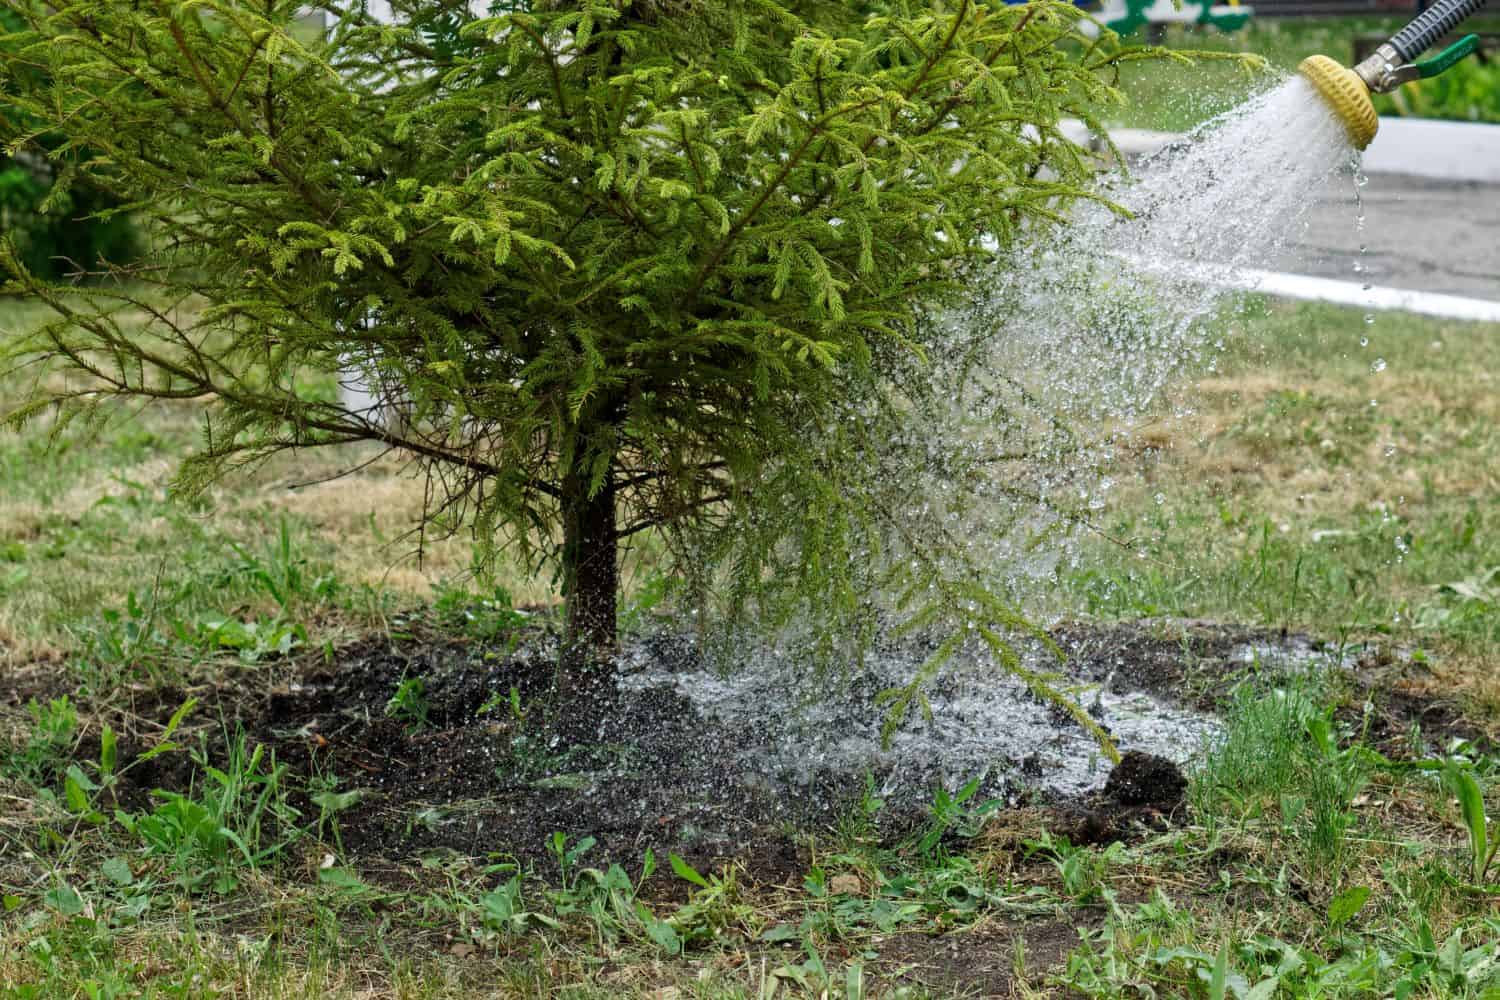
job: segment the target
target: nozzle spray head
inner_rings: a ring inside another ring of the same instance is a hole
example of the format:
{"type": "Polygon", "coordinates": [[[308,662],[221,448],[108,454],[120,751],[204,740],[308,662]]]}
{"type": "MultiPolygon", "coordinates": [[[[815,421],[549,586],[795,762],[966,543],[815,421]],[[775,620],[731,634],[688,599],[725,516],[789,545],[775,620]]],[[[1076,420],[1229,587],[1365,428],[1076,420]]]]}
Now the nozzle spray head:
{"type": "Polygon", "coordinates": [[[1418,63],[1416,58],[1464,20],[1486,6],[1488,0],[1437,0],[1352,70],[1323,55],[1310,56],[1299,65],[1299,71],[1326,100],[1346,126],[1352,142],[1363,150],[1375,136],[1379,122],[1370,97],[1371,93],[1386,93],[1412,80],[1434,76],[1445,71],[1477,49],[1479,40],[1474,34],[1460,39],[1434,58],[1418,63]]]}
{"type": "Polygon", "coordinates": [[[1345,125],[1350,139],[1357,149],[1363,150],[1371,143],[1378,129],[1378,117],[1370,96],[1370,89],[1359,75],[1325,55],[1314,55],[1303,60],[1298,67],[1299,73],[1307,79],[1345,125]]]}

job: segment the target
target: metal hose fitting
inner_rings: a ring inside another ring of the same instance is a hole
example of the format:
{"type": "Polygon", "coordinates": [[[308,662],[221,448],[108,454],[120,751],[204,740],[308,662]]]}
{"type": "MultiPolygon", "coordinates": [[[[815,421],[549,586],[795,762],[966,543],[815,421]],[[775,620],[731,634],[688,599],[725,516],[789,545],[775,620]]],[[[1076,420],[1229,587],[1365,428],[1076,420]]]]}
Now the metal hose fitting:
{"type": "Polygon", "coordinates": [[[1353,71],[1363,80],[1370,91],[1376,93],[1387,93],[1421,75],[1411,63],[1417,56],[1452,31],[1459,24],[1485,7],[1488,0],[1439,0],[1409,23],[1387,42],[1378,47],[1373,54],[1354,67],[1353,71]]]}

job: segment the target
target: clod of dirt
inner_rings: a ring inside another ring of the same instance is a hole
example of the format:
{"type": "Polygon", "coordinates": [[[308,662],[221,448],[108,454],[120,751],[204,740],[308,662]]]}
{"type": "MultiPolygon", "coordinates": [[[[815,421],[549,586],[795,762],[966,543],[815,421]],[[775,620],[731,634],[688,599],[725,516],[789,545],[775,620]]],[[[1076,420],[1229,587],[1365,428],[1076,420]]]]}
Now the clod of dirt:
{"type": "Polygon", "coordinates": [[[1168,813],[1181,803],[1188,782],[1177,765],[1162,757],[1137,751],[1127,751],[1108,776],[1104,790],[1106,796],[1123,805],[1132,806],[1150,806],[1168,813]]]}
{"type": "Polygon", "coordinates": [[[1053,808],[1050,830],[1075,845],[1102,845],[1115,841],[1130,842],[1146,831],[1164,829],[1180,811],[1187,782],[1178,766],[1170,760],[1140,751],[1127,751],[1108,776],[1102,793],[1080,800],[1059,803],[1053,808]]]}

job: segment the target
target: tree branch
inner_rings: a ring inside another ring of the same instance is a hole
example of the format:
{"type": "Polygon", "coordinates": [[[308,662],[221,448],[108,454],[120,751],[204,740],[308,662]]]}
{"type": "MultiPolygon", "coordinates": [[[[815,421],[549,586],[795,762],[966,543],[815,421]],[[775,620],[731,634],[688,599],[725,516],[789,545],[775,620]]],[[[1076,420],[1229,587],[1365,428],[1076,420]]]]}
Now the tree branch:
{"type": "Polygon", "coordinates": [[[792,154],[786,160],[772,181],[767,184],[751,207],[735,221],[730,230],[717,246],[699,272],[689,294],[696,297],[713,271],[743,231],[758,215],[773,195],[797,167],[814,141],[818,138],[831,122],[840,117],[860,111],[880,103],[878,99],[867,99],[836,110],[821,118],[810,127],[807,135],[792,154]]]}
{"type": "Polygon", "coordinates": [[[671,513],[644,518],[617,530],[614,536],[617,541],[630,537],[640,532],[677,520],[686,513],[729,500],[731,496],[727,493],[720,493],[704,497],[682,507],[674,509],[671,513]]]}

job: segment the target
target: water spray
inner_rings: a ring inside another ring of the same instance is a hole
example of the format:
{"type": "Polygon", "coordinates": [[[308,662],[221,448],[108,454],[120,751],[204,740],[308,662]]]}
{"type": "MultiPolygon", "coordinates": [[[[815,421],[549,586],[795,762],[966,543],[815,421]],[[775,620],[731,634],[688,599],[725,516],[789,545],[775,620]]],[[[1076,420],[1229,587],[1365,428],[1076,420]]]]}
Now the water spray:
{"type": "Polygon", "coordinates": [[[1350,70],[1326,55],[1310,56],[1299,65],[1299,71],[1326,100],[1344,123],[1355,146],[1364,150],[1373,139],[1378,127],[1378,118],[1371,99],[1371,93],[1387,93],[1410,81],[1439,75],[1478,49],[1478,35],[1468,34],[1431,59],[1418,62],[1414,59],[1465,20],[1485,7],[1487,0],[1439,0],[1350,70]]]}

